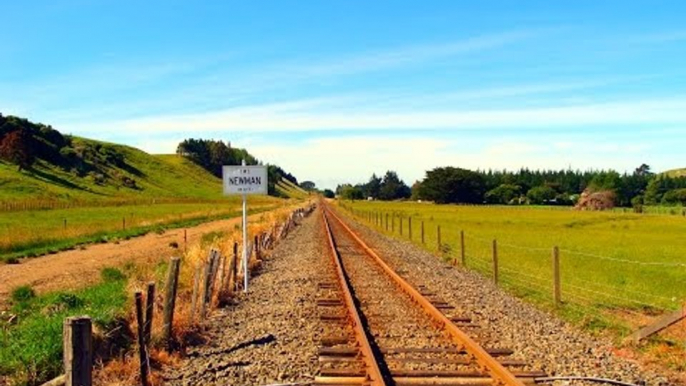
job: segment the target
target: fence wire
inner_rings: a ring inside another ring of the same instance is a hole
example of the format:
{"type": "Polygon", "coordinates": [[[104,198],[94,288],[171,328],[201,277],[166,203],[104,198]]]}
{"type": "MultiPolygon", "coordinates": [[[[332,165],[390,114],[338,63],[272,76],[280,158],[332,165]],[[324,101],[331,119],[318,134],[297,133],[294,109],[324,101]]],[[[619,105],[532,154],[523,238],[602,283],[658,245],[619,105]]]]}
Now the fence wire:
{"type": "MultiPolygon", "coordinates": [[[[623,311],[627,313],[637,312],[636,308],[659,310],[668,310],[679,306],[679,298],[646,292],[639,289],[618,287],[606,282],[589,280],[580,275],[571,275],[564,270],[560,286],[562,300],[565,306],[577,308],[585,313],[590,313],[589,307],[600,308],[622,307],[623,311]]],[[[551,265],[553,252],[553,248],[534,247],[497,241],[498,255],[498,272],[499,282],[514,289],[525,290],[538,294],[553,301],[554,280],[551,265]],[[527,251],[526,258],[533,259],[534,265],[539,259],[541,264],[537,269],[536,265],[530,266],[536,273],[528,272],[509,266],[507,258],[513,256],[505,250],[527,251]]],[[[493,275],[493,259],[490,255],[494,239],[485,238],[465,232],[465,262],[467,267],[486,277],[493,275]]],[[[569,249],[557,249],[564,260],[570,256],[580,256],[614,263],[641,266],[650,266],[679,269],[686,268],[686,263],[676,262],[646,261],[619,258],[569,249]]],[[[367,211],[355,210],[354,214],[366,222],[385,232],[399,236],[399,224],[396,220],[393,231],[390,223],[386,231],[385,212],[381,212],[382,223],[377,225],[373,215],[379,211],[367,211]]],[[[459,261],[462,256],[460,252],[461,245],[444,243],[444,256],[459,261]]],[[[411,242],[420,243],[419,229],[420,219],[415,224],[413,220],[413,236],[411,242]]],[[[402,238],[407,238],[409,232],[406,215],[404,219],[402,238]]],[[[437,244],[435,249],[432,244],[426,243],[422,247],[433,250],[442,250],[437,244]]],[[[396,217],[402,213],[394,212],[388,215],[396,217]]],[[[414,218],[421,218],[417,213],[414,218]]],[[[446,233],[443,233],[444,238],[448,238],[446,233]]],[[[348,212],[352,209],[344,207],[348,212]]],[[[431,217],[432,224],[436,221],[431,217]]]]}

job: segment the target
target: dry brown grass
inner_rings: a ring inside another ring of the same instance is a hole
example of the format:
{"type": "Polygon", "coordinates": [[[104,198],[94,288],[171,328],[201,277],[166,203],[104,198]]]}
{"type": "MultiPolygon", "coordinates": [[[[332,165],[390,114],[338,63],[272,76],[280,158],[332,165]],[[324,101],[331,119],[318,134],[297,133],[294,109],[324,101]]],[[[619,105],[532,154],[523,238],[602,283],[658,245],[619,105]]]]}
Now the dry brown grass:
{"type": "MultiPolygon", "coordinates": [[[[198,317],[191,316],[191,308],[196,268],[206,264],[211,250],[216,249],[225,257],[224,262],[228,265],[228,257],[233,255],[234,243],[242,244],[242,231],[234,228],[228,230],[223,234],[208,243],[198,242],[190,246],[182,258],[179,279],[179,285],[173,324],[173,338],[176,350],[171,354],[165,351],[159,336],[162,330],[164,283],[166,279],[166,268],[162,273],[160,267],[166,262],[153,257],[144,261],[137,261],[135,266],[127,270],[129,278],[128,288],[130,293],[137,291],[145,292],[148,281],[157,282],[152,331],[153,335],[150,350],[150,357],[152,369],[151,384],[158,385],[163,383],[157,370],[165,366],[173,366],[179,363],[187,346],[202,342],[202,328],[198,317]]],[[[103,365],[96,372],[97,385],[127,385],[139,383],[138,377],[139,365],[135,344],[130,353],[121,358],[114,359],[103,365]]],[[[248,236],[251,241],[255,235],[276,230],[278,225],[286,220],[295,207],[289,206],[265,213],[248,225],[248,236]]],[[[129,311],[126,318],[132,331],[137,331],[133,296],[128,307],[129,311]]],[[[228,290],[214,295],[213,306],[224,303],[231,294],[228,290]]],[[[253,254],[248,266],[252,270],[257,269],[261,263],[253,254]]],[[[270,251],[263,251],[262,257],[267,258],[270,251]]],[[[242,280],[241,269],[237,281],[242,280]]]]}

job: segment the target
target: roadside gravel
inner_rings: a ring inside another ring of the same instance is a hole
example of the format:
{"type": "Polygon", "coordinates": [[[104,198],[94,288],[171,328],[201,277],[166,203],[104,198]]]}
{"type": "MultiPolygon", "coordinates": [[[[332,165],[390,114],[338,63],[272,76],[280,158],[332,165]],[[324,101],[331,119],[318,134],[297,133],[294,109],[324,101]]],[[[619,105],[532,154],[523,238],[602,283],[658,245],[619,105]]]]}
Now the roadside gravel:
{"type": "Polygon", "coordinates": [[[318,210],[307,218],[279,244],[251,282],[249,294],[237,297],[235,306],[218,310],[208,322],[206,335],[208,339],[208,344],[190,349],[180,367],[167,369],[164,379],[166,385],[225,385],[250,386],[282,383],[311,382],[319,368],[317,352],[322,331],[319,321],[316,303],[318,282],[322,274],[322,256],[326,253],[320,214],[318,210]]]}
{"type": "MultiPolygon", "coordinates": [[[[613,354],[611,341],[594,337],[555,317],[533,307],[499,289],[490,281],[473,272],[454,267],[410,243],[388,237],[349,219],[339,210],[338,215],[388,262],[396,269],[407,272],[402,275],[416,286],[422,284],[458,308],[457,313],[469,317],[481,327],[475,332],[476,339],[484,345],[491,347],[506,347],[515,350],[513,358],[524,359],[534,368],[545,371],[551,376],[587,376],[609,378],[642,385],[674,385],[663,376],[641,370],[637,364],[613,354]]],[[[553,385],[583,385],[592,383],[558,381],[553,385]]]]}

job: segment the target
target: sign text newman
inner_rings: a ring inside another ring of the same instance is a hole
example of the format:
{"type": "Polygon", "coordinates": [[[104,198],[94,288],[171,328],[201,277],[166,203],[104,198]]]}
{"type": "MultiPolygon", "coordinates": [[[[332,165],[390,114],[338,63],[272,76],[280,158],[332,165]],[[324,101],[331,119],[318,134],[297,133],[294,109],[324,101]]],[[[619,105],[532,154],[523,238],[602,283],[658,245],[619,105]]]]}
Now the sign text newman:
{"type": "Polygon", "coordinates": [[[258,165],[256,166],[223,166],[223,177],[224,195],[268,194],[267,175],[267,166],[258,165]]]}

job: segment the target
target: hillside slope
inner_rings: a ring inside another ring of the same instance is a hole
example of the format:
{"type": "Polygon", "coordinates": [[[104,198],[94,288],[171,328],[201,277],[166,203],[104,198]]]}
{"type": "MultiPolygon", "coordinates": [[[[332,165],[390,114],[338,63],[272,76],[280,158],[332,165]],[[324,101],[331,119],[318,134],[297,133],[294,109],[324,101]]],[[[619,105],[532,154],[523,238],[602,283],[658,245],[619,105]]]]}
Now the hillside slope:
{"type": "Polygon", "coordinates": [[[151,199],[158,198],[222,199],[221,180],[187,159],[174,155],[152,155],[131,147],[106,143],[77,137],[72,137],[73,147],[84,149],[95,149],[99,152],[116,155],[122,159],[118,163],[94,162],[96,167],[87,172],[54,164],[42,159],[37,159],[30,169],[20,170],[16,165],[0,160],[0,201],[29,200],[78,200],[83,201],[151,199]]]}
{"type": "MultiPolygon", "coordinates": [[[[235,148],[220,141],[196,139],[187,139],[180,144],[176,155],[151,155],[136,148],[62,134],[51,126],[14,116],[3,116],[0,112],[0,207],[11,208],[39,208],[58,207],[63,204],[54,205],[52,201],[97,203],[102,201],[121,202],[147,202],[158,199],[187,200],[214,200],[223,198],[221,180],[223,165],[238,165],[242,159],[252,165],[261,163],[245,149],[235,148]]],[[[273,185],[284,177],[297,184],[296,178],[276,165],[267,164],[269,176],[269,190],[271,195],[278,195],[273,185]]]]}
{"type": "Polygon", "coordinates": [[[683,168],[679,169],[675,169],[664,172],[664,174],[668,175],[670,177],[686,177],[686,168],[683,168]]]}

